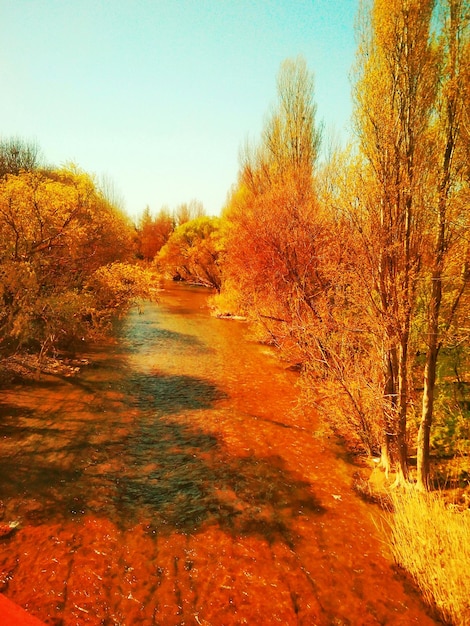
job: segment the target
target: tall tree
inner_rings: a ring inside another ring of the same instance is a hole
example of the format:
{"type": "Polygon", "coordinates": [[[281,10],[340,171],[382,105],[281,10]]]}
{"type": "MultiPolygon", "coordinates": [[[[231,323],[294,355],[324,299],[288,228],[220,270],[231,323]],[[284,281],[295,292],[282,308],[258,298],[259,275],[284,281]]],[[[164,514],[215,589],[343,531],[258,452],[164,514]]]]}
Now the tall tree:
{"type": "Polygon", "coordinates": [[[286,59],[281,65],[277,80],[277,87],[278,99],[277,106],[269,118],[262,135],[262,149],[265,153],[261,158],[266,171],[270,172],[270,179],[274,181],[295,179],[299,191],[310,186],[313,169],[318,153],[321,136],[321,130],[315,126],[316,105],[313,101],[314,81],[303,56],[295,59],[286,59]]]}
{"type": "Polygon", "coordinates": [[[321,132],[315,127],[316,106],[313,101],[313,80],[303,57],[284,61],[280,69],[277,84],[278,100],[263,130],[260,144],[253,148],[247,148],[242,156],[238,185],[231,198],[226,213],[229,222],[227,250],[225,258],[225,291],[229,288],[237,290],[246,310],[259,321],[265,324],[288,315],[289,293],[303,286],[311,261],[309,247],[312,238],[307,234],[315,209],[313,189],[313,168],[317,155],[321,132]]]}
{"type": "Polygon", "coordinates": [[[470,90],[469,58],[470,50],[470,2],[466,0],[444,0],[440,3],[440,77],[438,97],[436,101],[434,121],[431,129],[434,149],[430,165],[430,203],[432,208],[429,235],[431,242],[429,257],[430,262],[426,314],[426,356],[421,420],[418,435],[417,462],[417,482],[421,489],[429,489],[430,471],[430,436],[433,414],[438,356],[447,331],[450,327],[470,278],[469,244],[465,241],[469,226],[466,203],[468,199],[468,161],[470,152],[464,124],[468,117],[470,90]],[[452,276],[452,267],[457,268],[461,265],[457,277],[452,276]],[[453,261],[457,255],[458,262],[453,261]]]}
{"type": "Polygon", "coordinates": [[[407,479],[407,406],[409,399],[409,352],[411,323],[415,297],[416,277],[420,262],[421,226],[424,181],[429,148],[428,133],[429,118],[436,91],[436,63],[430,36],[434,1],[430,0],[376,0],[371,7],[369,2],[363,6],[355,88],[355,118],[361,149],[372,170],[375,197],[368,208],[377,241],[373,262],[376,267],[373,289],[374,305],[383,328],[383,404],[384,440],[382,460],[388,470],[395,455],[399,479],[407,479]]]}

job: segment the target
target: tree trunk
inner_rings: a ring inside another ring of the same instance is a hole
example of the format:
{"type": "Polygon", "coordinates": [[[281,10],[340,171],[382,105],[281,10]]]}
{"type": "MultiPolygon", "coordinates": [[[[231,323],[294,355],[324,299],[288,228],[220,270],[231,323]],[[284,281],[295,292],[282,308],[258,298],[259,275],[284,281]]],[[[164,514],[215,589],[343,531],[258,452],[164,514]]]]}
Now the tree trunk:
{"type": "Polygon", "coordinates": [[[407,429],[407,412],[408,390],[408,353],[409,331],[407,326],[401,340],[398,382],[399,397],[398,400],[398,426],[397,439],[398,455],[397,482],[402,483],[408,481],[409,477],[408,464],[407,429]]]}
{"type": "MultiPolygon", "coordinates": [[[[454,167],[454,157],[456,148],[461,137],[461,116],[466,107],[465,90],[455,88],[462,83],[462,63],[466,53],[464,32],[467,18],[466,12],[468,8],[466,3],[451,0],[447,2],[448,18],[448,29],[446,33],[446,42],[448,46],[447,59],[447,73],[443,82],[442,118],[445,141],[439,180],[436,234],[430,305],[428,314],[427,355],[424,376],[424,386],[421,421],[418,436],[417,465],[417,487],[423,490],[430,489],[430,436],[433,414],[437,361],[441,343],[439,337],[439,321],[442,316],[441,310],[444,261],[448,247],[446,233],[450,223],[447,215],[448,197],[455,175],[459,172],[454,167]]],[[[461,287],[451,306],[445,328],[449,328],[455,313],[458,307],[468,279],[468,273],[464,262],[461,287]]],[[[466,42],[468,48],[468,30],[466,42]]]]}
{"type": "MultiPolygon", "coordinates": [[[[421,419],[418,433],[417,450],[417,488],[422,491],[430,489],[430,436],[432,421],[434,401],[436,372],[438,351],[437,341],[433,340],[434,345],[428,347],[427,359],[424,374],[424,387],[421,419]]],[[[433,337],[437,339],[437,332],[433,337]]]]}
{"type": "Polygon", "coordinates": [[[394,416],[396,412],[396,402],[397,398],[396,387],[396,374],[397,364],[396,353],[394,349],[388,349],[385,355],[384,362],[384,373],[385,381],[384,386],[383,409],[383,439],[381,449],[381,455],[380,466],[384,469],[387,479],[392,469],[394,462],[394,445],[397,436],[394,416]]]}
{"type": "Polygon", "coordinates": [[[422,490],[428,490],[430,486],[430,434],[432,422],[435,391],[437,360],[440,347],[439,340],[439,323],[442,295],[442,279],[445,248],[445,231],[446,199],[443,193],[439,204],[438,215],[439,221],[435,249],[435,258],[432,276],[431,298],[428,315],[427,352],[424,376],[424,385],[421,420],[418,433],[417,452],[417,487],[422,490]]]}

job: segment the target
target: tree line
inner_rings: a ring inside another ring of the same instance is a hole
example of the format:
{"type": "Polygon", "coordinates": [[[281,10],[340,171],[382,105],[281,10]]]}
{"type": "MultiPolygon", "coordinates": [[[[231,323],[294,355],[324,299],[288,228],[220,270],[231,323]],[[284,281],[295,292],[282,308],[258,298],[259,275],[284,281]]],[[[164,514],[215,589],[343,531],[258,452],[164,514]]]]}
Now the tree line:
{"type": "Polygon", "coordinates": [[[216,262],[219,245],[216,235],[218,218],[206,217],[202,204],[194,200],[180,205],[173,211],[163,207],[155,216],[146,208],[136,224],[122,210],[111,185],[106,180],[102,183],[73,164],[58,168],[44,165],[38,145],[16,137],[0,140],[0,348],[3,354],[19,349],[38,351],[42,354],[62,350],[74,350],[86,340],[102,337],[111,329],[113,320],[144,299],[155,298],[162,273],[179,280],[192,280],[209,286],[220,285],[220,273],[216,262]]]}
{"type": "MultiPolygon", "coordinates": [[[[362,3],[357,28],[358,44],[353,83],[355,139],[345,148],[332,150],[320,159],[322,129],[316,120],[316,107],[313,97],[313,77],[302,57],[283,62],[277,80],[277,101],[264,126],[258,142],[243,149],[238,179],[210,242],[218,270],[216,305],[220,311],[244,313],[262,329],[265,337],[301,365],[306,388],[318,402],[319,389],[332,420],[370,454],[380,455],[382,467],[403,483],[410,479],[410,457],[417,455],[416,481],[421,490],[430,488],[431,429],[438,413],[442,440],[450,453],[455,439],[469,453],[470,419],[463,369],[468,371],[470,248],[469,228],[470,128],[470,6],[468,0],[378,0],[362,3]]],[[[160,253],[160,260],[170,264],[177,248],[183,257],[189,258],[183,233],[180,244],[173,240],[175,251],[160,253]]]]}
{"type": "Polygon", "coordinates": [[[181,204],[172,212],[167,208],[163,208],[153,217],[148,206],[144,211],[137,227],[137,256],[144,261],[151,264],[162,274],[176,280],[189,281],[217,289],[221,288],[221,272],[219,255],[223,247],[220,231],[220,218],[205,215],[203,204],[193,199],[191,202],[181,204]]]}

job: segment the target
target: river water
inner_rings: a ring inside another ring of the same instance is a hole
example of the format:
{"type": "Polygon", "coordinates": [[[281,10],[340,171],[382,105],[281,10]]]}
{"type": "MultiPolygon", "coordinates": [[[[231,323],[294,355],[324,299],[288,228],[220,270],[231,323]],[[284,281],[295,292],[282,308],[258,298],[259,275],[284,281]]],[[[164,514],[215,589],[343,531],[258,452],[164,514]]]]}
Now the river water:
{"type": "Polygon", "coordinates": [[[216,319],[208,314],[205,290],[175,285],[162,292],[160,303],[146,305],[144,313],[131,313],[122,325],[118,342],[95,349],[91,364],[73,378],[52,377],[0,391],[0,514],[4,522],[19,520],[18,530],[0,540],[0,591],[49,625],[169,626],[174,625],[303,625],[434,624],[412,586],[394,569],[381,528],[381,512],[360,500],[351,488],[353,470],[338,444],[324,433],[317,415],[297,406],[296,374],[286,369],[267,348],[249,340],[245,323],[216,319]]]}

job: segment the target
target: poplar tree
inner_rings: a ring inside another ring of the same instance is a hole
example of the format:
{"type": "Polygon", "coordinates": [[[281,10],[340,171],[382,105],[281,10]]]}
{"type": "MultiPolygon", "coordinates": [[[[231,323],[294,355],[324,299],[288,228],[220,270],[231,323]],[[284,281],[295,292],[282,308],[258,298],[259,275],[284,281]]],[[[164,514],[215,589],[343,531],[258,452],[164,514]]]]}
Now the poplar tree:
{"type": "Polygon", "coordinates": [[[430,213],[427,227],[430,239],[427,290],[425,297],[426,311],[424,332],[426,356],[423,383],[422,409],[417,446],[417,482],[420,489],[428,489],[430,485],[430,436],[433,416],[438,358],[440,350],[454,321],[470,279],[470,250],[468,240],[468,199],[469,189],[468,162],[470,154],[467,131],[465,126],[468,122],[470,90],[470,2],[466,0],[443,0],[439,6],[440,39],[439,43],[440,65],[440,80],[431,129],[433,152],[430,162],[429,190],[430,213]]]}
{"type": "Polygon", "coordinates": [[[315,202],[313,191],[313,168],[317,157],[321,133],[315,124],[316,105],[313,100],[313,78],[302,56],[282,62],[277,81],[277,101],[264,126],[259,144],[245,150],[242,156],[238,184],[232,196],[226,213],[229,223],[225,261],[225,296],[228,288],[237,291],[245,309],[272,333],[274,322],[284,324],[289,319],[289,300],[296,289],[304,290],[311,263],[311,227],[314,222],[315,202]]]}
{"type": "Polygon", "coordinates": [[[387,470],[397,461],[398,480],[407,479],[407,408],[409,397],[409,357],[410,335],[417,274],[419,268],[422,226],[423,186],[429,154],[428,125],[436,90],[435,56],[432,49],[430,35],[434,2],[430,0],[377,0],[371,5],[363,5],[355,89],[355,120],[361,149],[370,166],[375,197],[368,207],[369,218],[373,223],[376,236],[375,258],[370,259],[376,268],[372,290],[372,305],[383,329],[382,344],[383,392],[383,438],[382,461],[387,470]]]}

